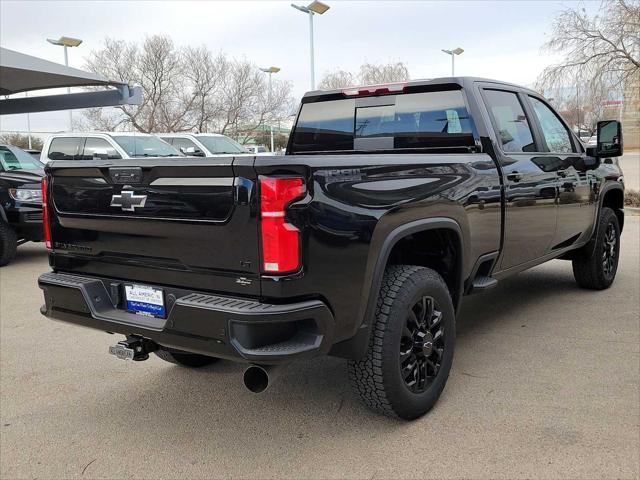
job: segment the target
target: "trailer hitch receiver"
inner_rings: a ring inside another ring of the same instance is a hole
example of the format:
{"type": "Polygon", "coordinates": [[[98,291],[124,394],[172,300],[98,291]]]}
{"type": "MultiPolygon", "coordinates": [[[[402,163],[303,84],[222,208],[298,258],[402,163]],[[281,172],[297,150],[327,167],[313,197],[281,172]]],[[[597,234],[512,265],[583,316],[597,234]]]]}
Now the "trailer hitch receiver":
{"type": "Polygon", "coordinates": [[[109,347],[109,354],[113,355],[120,359],[124,360],[143,361],[148,359],[150,353],[158,349],[158,345],[153,341],[137,336],[128,336],[126,339],[115,345],[109,347]]]}

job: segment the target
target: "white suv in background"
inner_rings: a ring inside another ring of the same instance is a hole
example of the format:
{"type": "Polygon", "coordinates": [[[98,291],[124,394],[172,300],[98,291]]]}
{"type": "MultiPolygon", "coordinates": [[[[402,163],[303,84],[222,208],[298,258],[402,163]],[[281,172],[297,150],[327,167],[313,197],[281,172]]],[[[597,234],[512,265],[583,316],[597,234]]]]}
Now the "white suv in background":
{"type": "Polygon", "coordinates": [[[170,144],[176,149],[186,155],[193,156],[207,157],[219,155],[229,155],[248,154],[244,147],[232,139],[222,134],[204,133],[159,133],[158,136],[163,140],[170,144]]]}
{"type": "Polygon", "coordinates": [[[156,136],[137,132],[113,132],[109,133],[89,132],[54,134],[48,138],[43,147],[41,154],[41,161],[45,163],[54,160],[75,160],[108,159],[126,159],[146,157],[183,157],[181,153],[170,145],[156,136]]]}

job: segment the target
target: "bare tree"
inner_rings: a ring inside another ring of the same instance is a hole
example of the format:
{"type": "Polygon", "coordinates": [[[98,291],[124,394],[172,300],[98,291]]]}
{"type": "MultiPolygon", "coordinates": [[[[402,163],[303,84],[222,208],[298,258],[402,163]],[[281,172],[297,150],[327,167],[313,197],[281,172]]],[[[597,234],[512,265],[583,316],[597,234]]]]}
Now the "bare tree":
{"type": "Polygon", "coordinates": [[[168,36],[156,35],[146,39],[141,46],[131,43],[107,38],[103,49],[92,52],[86,63],[87,68],[115,80],[128,81],[140,85],[143,91],[143,103],[138,106],[120,106],[113,109],[90,109],[86,111],[82,127],[109,130],[131,127],[142,132],[160,132],[201,131],[230,132],[236,136],[245,131],[251,131],[261,126],[267,121],[275,121],[288,115],[292,108],[291,87],[289,83],[274,80],[270,97],[266,76],[253,64],[245,60],[233,60],[220,53],[216,57],[205,47],[177,48],[168,36]]]}
{"type": "Polygon", "coordinates": [[[337,70],[332,72],[327,73],[322,79],[318,85],[318,88],[322,90],[327,90],[338,89],[355,85],[357,82],[353,74],[350,72],[342,70],[337,70]]]}
{"type": "Polygon", "coordinates": [[[401,62],[391,64],[378,65],[367,63],[362,65],[360,68],[359,79],[362,84],[378,84],[404,81],[409,80],[410,77],[408,69],[405,64],[401,62]]]}
{"type": "Polygon", "coordinates": [[[562,86],[544,90],[553,105],[572,128],[593,135],[597,127],[597,122],[604,119],[607,113],[611,113],[608,109],[612,101],[617,100],[623,95],[620,88],[610,88],[598,82],[580,82],[573,86],[562,86]]]}
{"type": "Polygon", "coordinates": [[[604,0],[597,15],[591,17],[584,8],[571,8],[563,10],[554,21],[551,38],[543,47],[549,52],[562,54],[563,58],[558,64],[550,66],[544,70],[538,81],[538,87],[542,89],[585,82],[592,84],[591,89],[622,86],[640,71],[640,0],[604,0]]]}
{"type": "MultiPolygon", "coordinates": [[[[17,132],[11,133],[0,134],[0,144],[6,144],[15,146],[24,149],[29,149],[29,140],[28,136],[17,132]]],[[[42,150],[43,142],[41,138],[32,135],[32,148],[36,150],[42,150]]]]}
{"type": "Polygon", "coordinates": [[[360,85],[389,83],[410,80],[410,75],[408,69],[405,64],[400,62],[389,64],[374,64],[366,63],[361,66],[357,75],[343,70],[338,70],[325,74],[318,86],[318,88],[326,90],[343,88],[355,85],[360,85]]]}

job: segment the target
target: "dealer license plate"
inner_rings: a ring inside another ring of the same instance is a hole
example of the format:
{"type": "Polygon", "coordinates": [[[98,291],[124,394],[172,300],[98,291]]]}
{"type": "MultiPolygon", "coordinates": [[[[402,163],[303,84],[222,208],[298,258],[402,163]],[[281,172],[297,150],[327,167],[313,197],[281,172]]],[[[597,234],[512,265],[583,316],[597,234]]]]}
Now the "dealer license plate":
{"type": "Polygon", "coordinates": [[[137,314],[164,318],[166,313],[165,310],[163,290],[148,286],[133,284],[135,285],[125,285],[125,292],[126,306],[127,310],[137,314]]]}

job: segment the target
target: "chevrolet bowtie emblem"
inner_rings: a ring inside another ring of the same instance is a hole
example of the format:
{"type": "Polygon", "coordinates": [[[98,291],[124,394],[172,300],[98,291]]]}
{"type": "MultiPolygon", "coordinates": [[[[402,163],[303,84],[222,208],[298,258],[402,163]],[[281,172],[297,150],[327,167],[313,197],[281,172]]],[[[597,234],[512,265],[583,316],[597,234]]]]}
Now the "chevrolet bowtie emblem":
{"type": "Polygon", "coordinates": [[[113,195],[111,201],[110,206],[115,207],[120,207],[123,211],[127,211],[132,212],[136,210],[134,209],[140,207],[140,208],[144,207],[147,197],[146,195],[136,195],[131,191],[123,191],[118,195],[113,195]]]}

